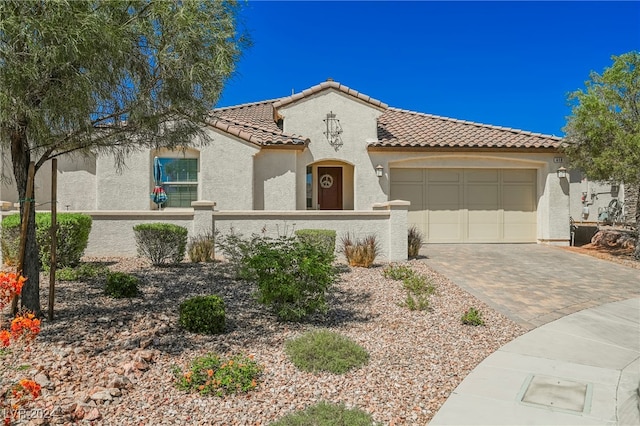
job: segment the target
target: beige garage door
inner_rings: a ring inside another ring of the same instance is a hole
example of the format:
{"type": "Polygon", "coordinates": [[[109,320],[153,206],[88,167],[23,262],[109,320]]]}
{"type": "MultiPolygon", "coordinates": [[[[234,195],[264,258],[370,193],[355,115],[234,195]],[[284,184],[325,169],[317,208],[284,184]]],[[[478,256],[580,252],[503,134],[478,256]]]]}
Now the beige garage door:
{"type": "Polygon", "coordinates": [[[433,243],[466,242],[536,242],[536,170],[522,169],[395,169],[391,168],[391,190],[390,199],[410,200],[409,223],[418,227],[423,233],[427,242],[433,243]]]}

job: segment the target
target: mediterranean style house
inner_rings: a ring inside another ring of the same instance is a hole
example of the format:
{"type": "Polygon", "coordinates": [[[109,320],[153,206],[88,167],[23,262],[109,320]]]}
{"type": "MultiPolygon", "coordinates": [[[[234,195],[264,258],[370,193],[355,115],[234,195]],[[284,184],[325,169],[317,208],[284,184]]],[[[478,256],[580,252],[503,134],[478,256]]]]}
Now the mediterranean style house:
{"type": "MultiPolygon", "coordinates": [[[[406,210],[406,217],[394,231],[406,240],[406,226],[415,225],[424,235],[426,243],[533,243],[568,244],[570,239],[569,217],[581,214],[580,205],[572,206],[569,197],[571,184],[580,184],[580,179],[564,178],[557,172],[566,162],[559,150],[561,138],[553,136],[465,121],[395,108],[332,80],[328,80],[292,96],[216,109],[210,113],[208,132],[211,143],[181,151],[149,150],[131,155],[124,171],[116,174],[113,159],[107,156],[79,159],[74,156],[58,160],[58,211],[88,211],[95,220],[110,214],[133,220],[137,218],[158,219],[163,215],[176,220],[187,211],[203,206],[210,210],[213,203],[220,220],[237,229],[261,229],[260,221],[279,220],[301,223],[308,217],[343,230],[355,226],[363,232],[368,229],[366,213],[382,208],[406,210]],[[167,196],[163,203],[156,203],[150,196],[159,186],[167,196]]],[[[50,176],[40,171],[36,180],[36,200],[49,200],[50,176]]],[[[16,189],[6,182],[0,189],[0,199],[13,204],[17,201],[16,189]]]]}

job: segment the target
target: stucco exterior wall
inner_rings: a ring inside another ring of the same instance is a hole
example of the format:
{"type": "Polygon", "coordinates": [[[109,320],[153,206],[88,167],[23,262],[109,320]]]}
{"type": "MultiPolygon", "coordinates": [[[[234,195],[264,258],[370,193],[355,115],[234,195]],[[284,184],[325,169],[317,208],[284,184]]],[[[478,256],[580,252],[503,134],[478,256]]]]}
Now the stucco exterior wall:
{"type": "Polygon", "coordinates": [[[297,151],[291,150],[283,150],[267,149],[256,154],[254,162],[255,166],[255,172],[254,195],[255,199],[254,208],[257,210],[296,210],[296,194],[297,184],[296,180],[297,160],[297,151]]]}
{"type": "MultiPolygon", "coordinates": [[[[352,205],[354,210],[370,210],[374,203],[386,200],[375,174],[375,167],[367,151],[367,142],[377,138],[377,118],[382,114],[381,110],[335,90],[330,89],[280,108],[279,113],[284,117],[283,128],[286,133],[306,135],[310,141],[308,149],[300,154],[297,167],[298,208],[304,210],[306,166],[320,161],[333,160],[338,164],[342,162],[353,166],[353,201],[344,200],[344,205],[352,205]],[[340,122],[342,130],[341,138],[343,145],[337,150],[330,145],[324,133],[327,129],[324,120],[331,111],[340,122]]],[[[348,191],[343,191],[343,196],[348,191]]]]}
{"type": "Polygon", "coordinates": [[[270,237],[287,236],[293,236],[296,230],[303,229],[329,229],[337,231],[336,248],[339,253],[340,238],[348,233],[353,238],[360,238],[374,234],[381,247],[380,261],[401,261],[407,259],[407,213],[408,203],[382,203],[377,205],[375,211],[284,211],[217,211],[213,213],[213,220],[215,229],[224,235],[234,233],[249,237],[254,234],[270,237]]]}
{"type": "Polygon", "coordinates": [[[215,201],[219,209],[230,210],[252,210],[254,206],[253,198],[254,190],[254,157],[259,151],[259,147],[229,136],[217,131],[209,130],[212,141],[201,148],[200,157],[200,172],[199,199],[215,201]]]}
{"type": "Polygon", "coordinates": [[[116,170],[113,156],[109,155],[99,156],[96,161],[96,173],[98,177],[96,187],[96,209],[101,210],[149,210],[150,202],[150,193],[152,177],[152,163],[149,149],[131,154],[126,161],[126,165],[120,172],[116,170]]]}
{"type": "Polygon", "coordinates": [[[573,170],[569,173],[570,189],[570,215],[577,224],[590,224],[598,222],[599,211],[607,208],[612,199],[617,199],[621,202],[625,202],[625,192],[623,184],[616,187],[610,183],[592,181],[586,178],[580,170],[573,170]],[[584,202],[582,199],[583,193],[585,196],[584,202]]]}
{"type": "MultiPolygon", "coordinates": [[[[96,187],[97,183],[96,176],[96,160],[95,156],[86,157],[78,156],[63,156],[58,159],[57,166],[58,170],[57,177],[57,191],[58,211],[79,210],[96,210],[96,187]]],[[[51,166],[49,161],[43,166],[43,170],[50,171],[51,166]]],[[[48,181],[46,186],[50,188],[50,181],[48,181]]],[[[45,176],[51,176],[49,171],[45,176]]]]}

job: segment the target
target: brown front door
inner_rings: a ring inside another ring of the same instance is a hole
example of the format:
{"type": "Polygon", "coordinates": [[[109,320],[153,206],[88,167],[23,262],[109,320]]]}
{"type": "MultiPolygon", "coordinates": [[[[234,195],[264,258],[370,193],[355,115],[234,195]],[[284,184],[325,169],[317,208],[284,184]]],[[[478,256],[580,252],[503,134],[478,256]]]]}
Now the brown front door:
{"type": "Polygon", "coordinates": [[[343,206],[342,193],[342,167],[318,167],[318,201],[320,210],[342,210],[343,206]]]}

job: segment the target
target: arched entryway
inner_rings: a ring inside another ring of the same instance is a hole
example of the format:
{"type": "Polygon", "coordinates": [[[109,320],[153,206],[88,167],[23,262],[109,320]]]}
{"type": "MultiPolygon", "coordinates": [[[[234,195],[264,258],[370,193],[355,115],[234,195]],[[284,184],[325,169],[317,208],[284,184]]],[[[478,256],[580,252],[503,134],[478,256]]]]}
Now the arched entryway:
{"type": "Polygon", "coordinates": [[[307,165],[306,186],[306,209],[329,210],[353,210],[354,206],[354,166],[345,162],[334,160],[324,160],[307,165]]]}

